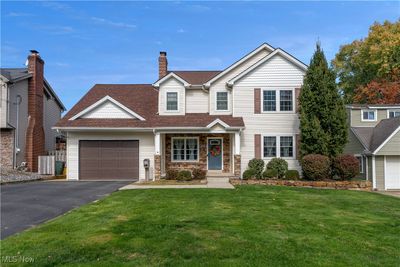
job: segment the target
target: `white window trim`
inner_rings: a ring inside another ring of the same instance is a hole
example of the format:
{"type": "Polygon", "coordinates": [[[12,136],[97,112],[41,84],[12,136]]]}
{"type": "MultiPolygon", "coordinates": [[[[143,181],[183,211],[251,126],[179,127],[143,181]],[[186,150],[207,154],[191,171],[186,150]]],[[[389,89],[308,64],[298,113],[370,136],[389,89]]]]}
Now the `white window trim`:
{"type": "Polygon", "coordinates": [[[295,94],[295,89],[293,88],[262,88],[261,91],[262,91],[261,98],[262,113],[266,113],[266,114],[270,113],[274,114],[278,113],[287,114],[294,114],[295,112],[296,103],[295,94]],[[280,108],[280,91],[292,91],[292,110],[290,111],[281,111],[280,108]],[[265,111],[264,108],[264,92],[267,91],[276,91],[276,100],[275,98],[276,104],[276,111],[265,111]]]}
{"type": "Polygon", "coordinates": [[[217,112],[225,112],[230,110],[229,107],[230,107],[229,102],[230,102],[229,99],[230,101],[229,92],[227,91],[216,91],[215,94],[215,102],[214,111],[217,112]],[[217,98],[217,94],[222,92],[227,94],[227,109],[223,109],[223,111],[221,108],[221,110],[216,107],[218,107],[217,102],[218,101],[217,98]]]}
{"type": "Polygon", "coordinates": [[[361,110],[361,121],[364,122],[376,122],[377,120],[377,112],[376,108],[375,110],[369,110],[363,109],[365,110],[361,110]],[[368,119],[364,119],[363,116],[364,112],[374,112],[374,119],[372,120],[368,119]]]}
{"type": "Polygon", "coordinates": [[[357,158],[361,158],[361,167],[360,165],[361,169],[361,172],[358,173],[364,174],[364,156],[363,156],[360,154],[355,154],[354,156],[357,158]]]}
{"type": "Polygon", "coordinates": [[[165,95],[165,104],[164,111],[167,113],[179,113],[180,111],[180,92],[177,90],[166,90],[165,95]],[[167,94],[169,93],[177,93],[177,110],[168,110],[167,105],[167,94]]]}
{"type": "Polygon", "coordinates": [[[197,136],[193,137],[171,137],[171,162],[177,163],[178,162],[188,162],[186,163],[195,162],[199,162],[200,154],[200,150],[199,137],[197,136]],[[186,160],[186,139],[196,139],[197,141],[197,145],[198,151],[197,160],[186,160]],[[173,155],[173,141],[177,139],[183,139],[185,140],[184,145],[184,152],[185,160],[174,160],[173,155]]]}
{"type": "Polygon", "coordinates": [[[296,157],[296,143],[295,134],[262,134],[261,147],[262,158],[266,160],[269,160],[274,158],[291,159],[295,159],[296,157]],[[292,137],[293,143],[293,156],[291,157],[281,157],[280,152],[280,137],[292,137]],[[264,137],[276,137],[276,156],[274,157],[264,157],[264,137]]]}
{"type": "Polygon", "coordinates": [[[387,112],[387,118],[390,118],[389,115],[390,112],[400,112],[400,109],[388,109],[387,112]]]}

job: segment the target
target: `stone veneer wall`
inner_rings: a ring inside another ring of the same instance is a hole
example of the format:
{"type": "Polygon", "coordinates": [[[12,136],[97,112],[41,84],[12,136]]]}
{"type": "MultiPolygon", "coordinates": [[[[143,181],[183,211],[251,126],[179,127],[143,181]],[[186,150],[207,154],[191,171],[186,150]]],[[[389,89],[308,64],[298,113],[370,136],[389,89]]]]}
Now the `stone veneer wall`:
{"type": "Polygon", "coordinates": [[[207,138],[214,137],[223,137],[223,172],[227,173],[231,172],[231,142],[229,134],[166,134],[165,143],[165,166],[166,170],[171,169],[185,169],[190,170],[194,168],[200,168],[207,171],[207,138]],[[171,162],[171,145],[172,137],[199,137],[199,162],[171,162]]]}
{"type": "Polygon", "coordinates": [[[0,166],[5,169],[11,169],[14,167],[13,164],[14,144],[14,130],[10,129],[2,129],[0,133],[0,166]]]}

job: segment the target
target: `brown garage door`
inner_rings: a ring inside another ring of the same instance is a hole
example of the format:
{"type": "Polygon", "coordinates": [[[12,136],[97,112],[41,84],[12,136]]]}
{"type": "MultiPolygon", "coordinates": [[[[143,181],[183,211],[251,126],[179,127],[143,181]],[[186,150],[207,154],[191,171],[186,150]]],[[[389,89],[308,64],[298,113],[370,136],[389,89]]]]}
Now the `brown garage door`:
{"type": "Polygon", "coordinates": [[[137,180],[139,177],[139,141],[123,140],[86,140],[79,141],[79,175],[81,180],[137,180]]]}

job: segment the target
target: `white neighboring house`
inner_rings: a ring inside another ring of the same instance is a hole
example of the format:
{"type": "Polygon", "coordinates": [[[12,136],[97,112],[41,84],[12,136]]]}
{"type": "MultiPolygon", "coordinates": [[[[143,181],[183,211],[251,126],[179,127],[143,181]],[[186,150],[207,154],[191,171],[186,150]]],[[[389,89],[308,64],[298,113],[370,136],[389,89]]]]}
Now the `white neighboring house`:
{"type": "Polygon", "coordinates": [[[71,180],[132,179],[130,180],[145,179],[146,171],[142,161],[148,159],[150,163],[149,172],[150,178],[158,179],[165,174],[167,169],[190,169],[199,168],[216,174],[220,173],[240,177],[252,158],[261,158],[266,162],[275,157],[284,158],[289,164],[289,169],[301,170],[298,161],[299,127],[297,98],[308,66],[280,48],[275,48],[267,44],[263,44],[222,71],[180,71],[168,70],[166,52],[160,52],[159,61],[159,79],[152,84],[140,85],[97,84],[58,122],[55,128],[66,133],[67,139],[67,179],[71,180]]]}
{"type": "Polygon", "coordinates": [[[29,171],[37,171],[38,155],[45,155],[46,151],[55,150],[56,138],[60,134],[52,128],[60,119],[62,112],[65,111],[65,107],[54,91],[51,86],[44,77],[44,62],[40,57],[37,51],[31,49],[31,53],[28,57],[28,66],[25,68],[1,68],[0,83],[1,90],[0,113],[1,141],[0,166],[7,169],[18,167],[23,162],[27,162],[29,171]]]}

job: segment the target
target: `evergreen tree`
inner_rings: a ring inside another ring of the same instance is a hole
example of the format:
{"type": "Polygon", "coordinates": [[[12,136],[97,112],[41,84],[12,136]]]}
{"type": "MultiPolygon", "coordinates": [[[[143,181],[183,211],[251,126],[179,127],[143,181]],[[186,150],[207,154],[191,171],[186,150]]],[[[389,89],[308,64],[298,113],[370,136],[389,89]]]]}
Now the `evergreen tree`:
{"type": "Polygon", "coordinates": [[[304,81],[299,99],[300,105],[300,119],[301,141],[300,151],[302,156],[309,154],[321,154],[332,157],[342,153],[347,140],[347,129],[346,112],[344,103],[337,89],[335,79],[335,73],[329,67],[324,54],[319,43],[317,43],[316,50],[311,60],[310,65],[304,78],[304,81]]]}

